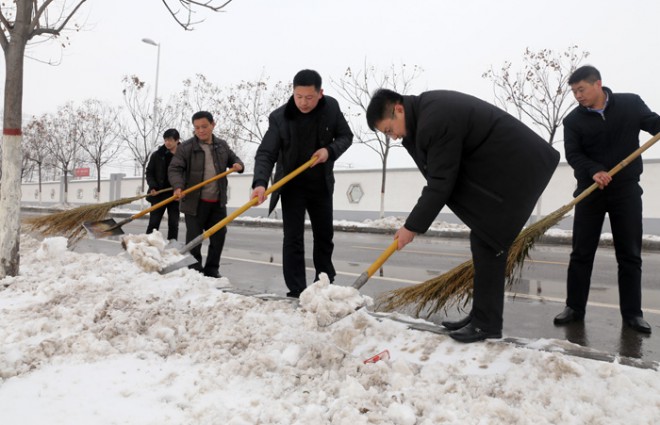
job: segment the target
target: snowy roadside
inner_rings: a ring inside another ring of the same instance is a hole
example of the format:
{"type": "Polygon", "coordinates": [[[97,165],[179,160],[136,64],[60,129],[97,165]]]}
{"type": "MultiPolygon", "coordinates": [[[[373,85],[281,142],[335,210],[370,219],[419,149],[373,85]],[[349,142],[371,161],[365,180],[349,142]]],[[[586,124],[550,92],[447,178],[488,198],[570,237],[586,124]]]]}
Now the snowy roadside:
{"type": "MultiPolygon", "coordinates": [[[[334,220],[335,231],[392,234],[404,224],[406,217],[396,216],[390,216],[382,219],[357,221],[339,220],[334,220]]],[[[424,236],[454,238],[467,238],[469,234],[469,228],[462,224],[455,224],[442,221],[435,221],[424,236]]],[[[543,235],[538,242],[548,244],[561,244],[570,245],[572,241],[572,232],[568,230],[557,229],[551,228],[543,235]]],[[[240,216],[232,221],[232,225],[282,227],[282,220],[269,218],[240,216]]],[[[643,250],[660,251],[660,235],[643,234],[642,244],[643,250]]],[[[113,209],[109,215],[116,218],[126,218],[138,212],[125,209],[113,209]]],[[[600,242],[600,246],[613,246],[613,238],[611,233],[602,233],[600,242]]],[[[54,212],[62,210],[56,208],[22,207],[26,211],[44,212],[45,211],[54,212]]],[[[305,225],[310,226],[309,221],[305,225]]]]}
{"type": "MultiPolygon", "coordinates": [[[[605,362],[566,355],[572,344],[564,343],[566,350],[544,351],[554,341],[534,340],[524,347],[502,341],[464,345],[438,333],[417,331],[395,320],[380,320],[361,310],[328,326],[319,326],[318,317],[288,301],[263,299],[228,292],[232,282],[208,278],[186,268],[167,275],[144,271],[124,253],[114,256],[68,252],[65,238],[48,238],[40,242],[25,236],[22,241],[22,274],[0,280],[0,408],[3,425],[94,423],[99,424],[340,424],[424,425],[439,424],[535,424],[630,423],[630,412],[634,412],[636,424],[654,424],[660,416],[660,371],[626,366],[617,361],[605,362]],[[364,363],[378,353],[382,360],[364,363]]],[[[425,321],[402,318],[422,327],[425,321]]]]}

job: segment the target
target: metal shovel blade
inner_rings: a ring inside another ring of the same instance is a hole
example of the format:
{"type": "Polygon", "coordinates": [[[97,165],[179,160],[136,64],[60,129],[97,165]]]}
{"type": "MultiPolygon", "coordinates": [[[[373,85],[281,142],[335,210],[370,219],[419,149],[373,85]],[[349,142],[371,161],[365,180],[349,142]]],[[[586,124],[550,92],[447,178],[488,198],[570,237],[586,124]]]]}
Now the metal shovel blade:
{"type": "Polygon", "coordinates": [[[162,275],[167,274],[174,271],[188,266],[197,263],[197,260],[191,255],[187,255],[185,258],[177,262],[164,267],[158,272],[162,275]]]}
{"type": "Polygon", "coordinates": [[[88,221],[83,223],[83,226],[87,231],[90,236],[94,238],[100,238],[119,235],[125,234],[121,228],[113,218],[108,219],[97,221],[88,221]]]}
{"type": "Polygon", "coordinates": [[[368,273],[369,272],[363,272],[353,284],[352,287],[359,290],[362,286],[364,286],[369,279],[370,277],[368,273]]]}

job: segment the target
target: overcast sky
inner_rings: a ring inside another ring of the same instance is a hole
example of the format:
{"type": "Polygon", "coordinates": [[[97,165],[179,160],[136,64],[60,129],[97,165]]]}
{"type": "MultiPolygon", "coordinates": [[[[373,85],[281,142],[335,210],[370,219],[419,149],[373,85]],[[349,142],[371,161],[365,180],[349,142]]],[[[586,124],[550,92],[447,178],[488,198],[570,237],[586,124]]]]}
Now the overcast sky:
{"type": "MultiPolygon", "coordinates": [[[[360,68],[365,60],[379,67],[402,63],[421,66],[425,71],[418,80],[417,91],[442,88],[463,91],[493,102],[492,84],[480,75],[492,66],[499,67],[506,59],[518,64],[525,48],[563,50],[572,44],[590,52],[589,62],[600,69],[605,84],[614,90],[639,93],[652,110],[660,111],[659,71],[660,31],[656,20],[660,13],[660,2],[633,0],[626,2],[607,0],[598,2],[491,0],[467,1],[423,0],[398,1],[390,0],[233,0],[223,13],[199,13],[205,21],[186,33],[175,23],[159,0],[89,0],[78,15],[78,21],[84,24],[84,31],[67,33],[71,45],[62,50],[57,43],[43,43],[30,48],[29,55],[42,60],[62,60],[56,68],[28,58],[25,69],[24,110],[27,115],[51,112],[68,100],[78,101],[95,97],[121,106],[122,76],[135,74],[151,85],[155,79],[157,48],[141,42],[146,36],[161,44],[158,97],[167,98],[181,89],[183,80],[201,72],[216,84],[230,84],[267,75],[273,80],[289,81],[300,68],[315,68],[324,78],[326,95],[337,94],[330,84],[330,78],[339,79],[346,67],[360,68]]],[[[361,159],[354,155],[346,160],[361,165],[361,159]]]]}

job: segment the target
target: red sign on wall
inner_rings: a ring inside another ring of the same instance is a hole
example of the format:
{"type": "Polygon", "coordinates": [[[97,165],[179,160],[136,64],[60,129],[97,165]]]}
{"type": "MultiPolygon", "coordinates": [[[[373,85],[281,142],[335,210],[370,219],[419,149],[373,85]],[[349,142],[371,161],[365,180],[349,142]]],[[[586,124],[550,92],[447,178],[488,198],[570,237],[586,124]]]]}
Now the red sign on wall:
{"type": "Polygon", "coordinates": [[[75,168],[74,171],[74,176],[77,177],[86,177],[90,176],[90,168],[75,168]]]}

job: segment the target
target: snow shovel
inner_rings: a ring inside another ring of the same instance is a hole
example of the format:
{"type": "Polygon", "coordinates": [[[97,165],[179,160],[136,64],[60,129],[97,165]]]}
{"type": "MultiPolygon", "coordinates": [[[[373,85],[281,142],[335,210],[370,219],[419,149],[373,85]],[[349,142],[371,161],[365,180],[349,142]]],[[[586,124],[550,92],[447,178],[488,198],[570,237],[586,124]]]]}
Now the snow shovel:
{"type": "MultiPolygon", "coordinates": [[[[172,196],[164,200],[117,223],[113,218],[97,221],[88,221],[83,223],[84,228],[87,230],[89,235],[94,238],[100,238],[125,234],[121,228],[124,225],[172,202],[180,198],[176,196],[172,196]]],[[[182,191],[181,194],[182,196],[203,187],[207,184],[225,177],[236,170],[232,168],[200,183],[182,191]]],[[[163,190],[155,193],[157,194],[163,192],[163,190]]]]}
{"type": "MultiPolygon", "coordinates": [[[[188,243],[179,251],[179,254],[185,254],[231,222],[238,216],[253,206],[258,202],[258,198],[255,197],[241,207],[236,210],[188,243]]],[[[266,196],[277,190],[286,183],[310,167],[319,157],[315,156],[305,163],[266,189],[265,194],[266,196]]],[[[182,260],[164,267],[159,274],[166,274],[176,270],[193,264],[197,262],[195,258],[189,255],[182,260]]]]}
{"type": "Polygon", "coordinates": [[[398,245],[398,240],[395,239],[390,245],[365,272],[363,272],[353,284],[353,288],[358,289],[365,285],[368,280],[387,260],[397,249],[398,245]]]}

